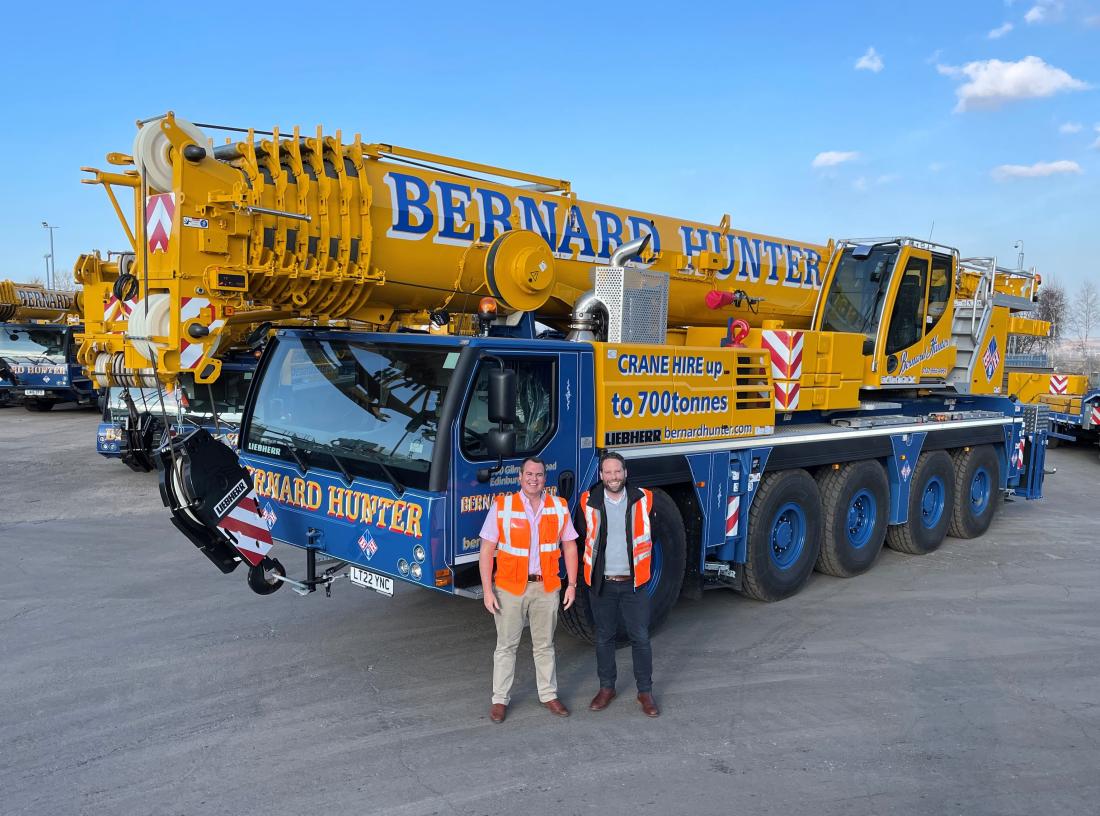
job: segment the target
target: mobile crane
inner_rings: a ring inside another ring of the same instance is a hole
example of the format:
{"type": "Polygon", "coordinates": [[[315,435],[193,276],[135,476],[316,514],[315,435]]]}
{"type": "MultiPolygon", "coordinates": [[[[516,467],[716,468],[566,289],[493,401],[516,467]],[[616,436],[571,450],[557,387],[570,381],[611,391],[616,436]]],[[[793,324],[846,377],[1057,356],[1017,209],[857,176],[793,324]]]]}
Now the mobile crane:
{"type": "Polygon", "coordinates": [[[82,310],[81,293],[47,289],[37,284],[0,281],[0,404],[20,400],[29,411],[48,411],[57,403],[72,402],[82,405],[94,405],[97,394],[76,358],[79,315],[82,310]]]}
{"type": "MultiPolygon", "coordinates": [[[[224,573],[247,561],[250,587],[265,594],[288,582],[302,594],[330,586],[345,570],[355,583],[392,595],[395,581],[478,598],[478,530],[495,494],[516,488],[521,457],[536,453],[547,462],[548,484],[571,503],[596,478],[599,453],[613,449],[627,457],[631,481],[654,489],[656,514],[651,592],[657,624],[681,594],[728,586],[760,600],[779,600],[797,591],[815,570],[850,577],[871,567],[883,543],[907,553],[930,553],[949,534],[971,538],[987,530],[1003,494],[1041,497],[1046,426],[1041,407],[1015,404],[1000,392],[1008,331],[1042,332],[1014,314],[1033,308],[1037,279],[1003,271],[990,258],[962,259],[953,248],[901,236],[818,245],[733,230],[728,217],[710,225],[583,202],[569,182],[384,144],[273,130],[215,146],[201,129],[169,114],[141,123],[132,154],[107,157],[122,173],[88,169],[116,202],[114,187],[133,190],[142,295],[127,333],[89,310],[79,358],[107,382],[156,383],[191,371],[197,383],[216,376],[218,344],[241,309],[266,310],[273,317],[356,319],[369,331],[282,328],[268,345],[246,402],[238,458],[197,431],[160,451],[162,495],[177,527],[224,573]],[[269,552],[273,541],[305,549],[306,576],[293,580],[269,552]]],[[[564,622],[579,635],[591,634],[584,594],[564,622]]]]}

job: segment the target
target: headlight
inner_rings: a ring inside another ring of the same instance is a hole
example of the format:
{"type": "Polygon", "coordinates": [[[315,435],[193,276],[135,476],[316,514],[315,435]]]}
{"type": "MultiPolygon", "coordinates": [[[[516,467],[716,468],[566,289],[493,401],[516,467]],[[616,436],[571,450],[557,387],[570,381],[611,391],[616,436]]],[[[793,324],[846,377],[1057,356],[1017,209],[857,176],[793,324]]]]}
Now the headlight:
{"type": "Polygon", "coordinates": [[[422,566],[418,563],[414,563],[411,567],[411,575],[416,581],[420,581],[422,577],[422,566]]]}
{"type": "Polygon", "coordinates": [[[404,559],[400,559],[397,565],[400,573],[404,576],[409,575],[410,571],[410,566],[408,562],[404,559]]]}
{"type": "Polygon", "coordinates": [[[423,562],[426,557],[426,551],[423,545],[419,544],[416,544],[413,549],[414,558],[416,562],[423,562]]]}

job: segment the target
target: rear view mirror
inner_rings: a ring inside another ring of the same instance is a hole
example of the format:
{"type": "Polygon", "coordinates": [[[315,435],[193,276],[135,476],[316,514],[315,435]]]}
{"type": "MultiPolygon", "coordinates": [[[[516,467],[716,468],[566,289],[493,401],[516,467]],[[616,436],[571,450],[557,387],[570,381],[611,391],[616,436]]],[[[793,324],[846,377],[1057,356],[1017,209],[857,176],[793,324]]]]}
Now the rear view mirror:
{"type": "Polygon", "coordinates": [[[488,376],[488,417],[491,422],[510,424],[514,424],[516,420],[516,400],[517,394],[516,375],[515,371],[501,368],[489,369],[488,376]]]}
{"type": "Polygon", "coordinates": [[[869,257],[873,249],[873,245],[859,245],[852,249],[851,253],[854,258],[858,260],[864,260],[869,257]]]}
{"type": "Polygon", "coordinates": [[[516,438],[516,434],[514,430],[509,430],[491,429],[486,433],[485,442],[487,448],[490,455],[499,459],[512,457],[515,452],[516,438]]]}

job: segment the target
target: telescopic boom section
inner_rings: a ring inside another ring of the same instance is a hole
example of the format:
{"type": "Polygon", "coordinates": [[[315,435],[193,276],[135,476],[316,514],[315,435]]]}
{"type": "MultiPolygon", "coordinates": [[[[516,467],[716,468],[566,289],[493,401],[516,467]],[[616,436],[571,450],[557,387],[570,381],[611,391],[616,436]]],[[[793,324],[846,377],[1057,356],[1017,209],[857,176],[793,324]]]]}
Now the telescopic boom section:
{"type": "Polygon", "coordinates": [[[192,371],[200,383],[216,377],[216,351],[242,309],[269,310],[271,319],[351,320],[378,327],[427,324],[429,310],[445,309],[457,315],[474,313],[482,296],[494,296],[506,311],[536,311],[540,319],[563,326],[575,303],[592,285],[592,266],[607,265],[615,248],[646,235],[652,236],[641,263],[670,275],[669,324],[680,326],[724,326],[732,315],[757,326],[767,319],[782,319],[788,327],[809,327],[829,247],[731,230],[728,217],[712,225],[579,201],[568,182],[398,147],[333,136],[250,132],[244,140],[214,146],[201,129],[169,114],[140,125],[132,156],[111,153],[107,161],[128,168],[121,172],[96,171],[86,182],[104,185],[134,244],[141,295],[125,331],[89,311],[80,361],[98,372],[146,371],[149,377],[170,380],[180,371],[192,371]],[[113,188],[131,187],[136,217],[128,224],[113,188]]]}
{"type": "Polygon", "coordinates": [[[80,292],[54,290],[47,289],[37,284],[18,283],[11,281],[0,281],[0,322],[35,320],[42,320],[56,323],[78,318],[82,311],[82,298],[80,292]]]}

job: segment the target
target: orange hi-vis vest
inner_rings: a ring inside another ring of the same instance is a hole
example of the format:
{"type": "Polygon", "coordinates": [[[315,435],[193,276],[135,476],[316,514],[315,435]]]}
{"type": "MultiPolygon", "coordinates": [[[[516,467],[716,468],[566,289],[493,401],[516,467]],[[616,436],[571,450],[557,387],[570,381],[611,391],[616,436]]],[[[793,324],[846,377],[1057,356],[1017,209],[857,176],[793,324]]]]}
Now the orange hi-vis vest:
{"type": "MultiPolygon", "coordinates": [[[[492,509],[496,513],[498,539],[496,549],[496,587],[515,595],[523,595],[528,581],[531,538],[530,525],[521,496],[519,492],[497,496],[492,509]]],[[[568,515],[568,507],[564,499],[544,491],[543,507],[538,526],[539,558],[544,592],[560,590],[559,563],[560,542],[568,515]]]]}
{"type": "MultiPolygon", "coordinates": [[[[634,587],[638,588],[648,582],[651,576],[651,564],[652,544],[650,514],[653,504],[653,493],[642,487],[640,499],[633,504],[631,538],[634,587]]],[[[601,519],[599,510],[588,505],[588,492],[581,496],[580,503],[586,526],[584,554],[584,575],[586,584],[592,586],[592,573],[601,519]]]]}

